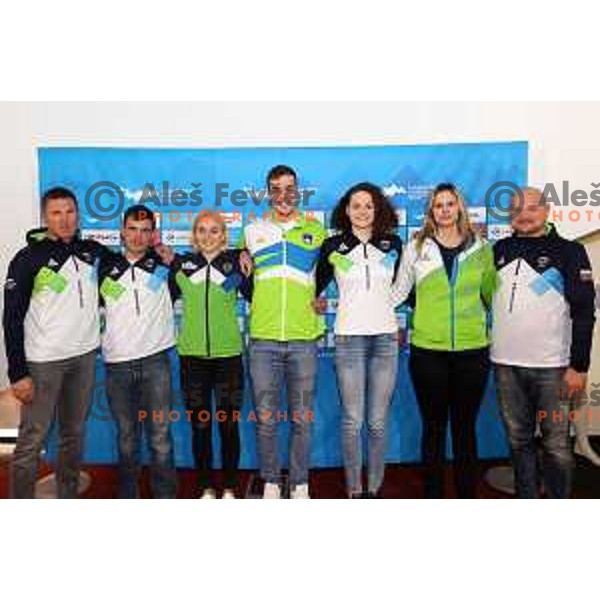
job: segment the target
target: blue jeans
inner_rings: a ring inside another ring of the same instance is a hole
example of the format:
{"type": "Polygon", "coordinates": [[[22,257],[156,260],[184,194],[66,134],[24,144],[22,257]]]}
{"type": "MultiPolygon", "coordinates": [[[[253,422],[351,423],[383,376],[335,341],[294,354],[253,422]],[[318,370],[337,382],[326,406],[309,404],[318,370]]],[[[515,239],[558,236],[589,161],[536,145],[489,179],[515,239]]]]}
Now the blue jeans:
{"type": "Polygon", "coordinates": [[[368,440],[368,491],[375,494],[379,491],[383,482],[385,465],[386,427],[389,406],[395,389],[398,366],[398,343],[396,334],[381,334],[366,336],[335,336],[336,353],[335,358],[338,383],[342,405],[342,446],[347,488],[349,494],[362,492],[362,431],[366,405],[368,440]]]}
{"type": "Polygon", "coordinates": [[[145,427],[151,454],[151,478],[153,497],[158,498],[176,498],[176,474],[174,466],[173,446],[169,425],[168,413],[170,409],[171,393],[171,374],[170,363],[167,350],[150,356],[125,362],[106,364],[106,388],[108,401],[117,424],[118,436],[120,481],[119,486],[119,498],[136,498],[138,494],[138,482],[140,467],[140,447],[142,427],[145,427]],[[138,411],[146,411],[146,417],[142,416],[138,411]]]}
{"type": "Polygon", "coordinates": [[[530,368],[499,365],[495,365],[495,377],[499,403],[509,440],[514,465],[517,496],[521,498],[538,498],[538,458],[535,440],[536,425],[538,421],[541,429],[543,480],[545,493],[548,498],[569,498],[571,490],[573,454],[572,444],[569,433],[568,403],[561,400],[562,382],[565,368],[530,368]],[[544,418],[538,417],[540,411],[547,413],[544,418]]]}
{"type": "Polygon", "coordinates": [[[11,480],[13,497],[18,499],[33,498],[38,470],[40,453],[44,446],[48,431],[56,414],[59,435],[58,456],[56,470],[57,494],[59,498],[71,499],[77,497],[79,478],[82,442],[85,431],[85,421],[95,380],[95,366],[96,350],[83,355],[60,360],[41,363],[27,363],[34,385],[34,395],[32,403],[21,405],[21,416],[17,441],[12,459],[11,480]]]}
{"type": "Polygon", "coordinates": [[[255,407],[257,411],[257,437],[261,476],[266,483],[280,483],[281,475],[277,421],[277,413],[281,407],[281,395],[285,384],[287,390],[288,414],[291,430],[290,434],[289,473],[290,486],[308,484],[308,469],[310,449],[310,425],[317,367],[317,342],[294,341],[286,342],[252,340],[249,346],[249,361],[255,407]],[[272,412],[272,416],[266,419],[260,418],[264,411],[272,412]],[[298,419],[292,418],[296,410],[298,419]]]}

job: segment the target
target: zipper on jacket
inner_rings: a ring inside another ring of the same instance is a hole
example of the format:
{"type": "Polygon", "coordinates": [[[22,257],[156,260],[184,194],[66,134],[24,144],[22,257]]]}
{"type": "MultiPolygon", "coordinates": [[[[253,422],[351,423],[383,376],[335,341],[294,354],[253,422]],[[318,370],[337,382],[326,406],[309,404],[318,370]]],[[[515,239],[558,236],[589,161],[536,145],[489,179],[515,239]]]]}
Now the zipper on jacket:
{"type": "Polygon", "coordinates": [[[206,268],[205,291],[205,320],[206,342],[206,354],[209,358],[211,353],[210,342],[209,317],[209,297],[210,275],[210,271],[211,265],[209,261],[206,268]]]}
{"type": "Polygon", "coordinates": [[[512,286],[510,299],[509,304],[508,312],[511,313],[513,312],[513,309],[516,292],[517,286],[517,281],[520,269],[522,259],[519,258],[517,264],[514,275],[514,278],[512,286]]]}
{"type": "Polygon", "coordinates": [[[139,316],[141,313],[140,309],[140,305],[138,291],[136,283],[135,274],[135,265],[131,265],[131,277],[134,288],[133,292],[135,301],[136,310],[136,314],[139,316]]]}
{"type": "Polygon", "coordinates": [[[458,273],[458,258],[456,255],[453,260],[452,272],[449,283],[450,285],[450,302],[451,304],[450,313],[451,341],[451,347],[454,352],[456,346],[456,342],[455,338],[456,336],[455,313],[455,285],[458,273]]]}
{"type": "Polygon", "coordinates": [[[367,291],[371,290],[370,289],[370,273],[368,259],[367,244],[363,244],[363,252],[366,263],[365,264],[366,286],[367,291]]]}
{"type": "Polygon", "coordinates": [[[283,265],[282,288],[282,308],[281,313],[282,317],[281,326],[281,340],[284,341],[286,340],[285,335],[285,325],[287,297],[287,243],[286,234],[282,231],[283,259],[283,265]]]}
{"type": "Polygon", "coordinates": [[[71,256],[77,275],[77,285],[78,289],[79,299],[80,308],[83,309],[84,307],[83,291],[82,286],[80,275],[80,270],[76,259],[73,255],[71,256]]]}

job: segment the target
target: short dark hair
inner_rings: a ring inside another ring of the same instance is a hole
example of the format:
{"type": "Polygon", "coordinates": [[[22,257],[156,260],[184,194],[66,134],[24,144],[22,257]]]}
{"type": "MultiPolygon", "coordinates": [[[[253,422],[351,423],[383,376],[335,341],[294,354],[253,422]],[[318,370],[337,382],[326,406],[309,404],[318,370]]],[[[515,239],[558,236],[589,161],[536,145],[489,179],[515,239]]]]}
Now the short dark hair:
{"type": "Polygon", "coordinates": [[[72,200],[74,204],[77,211],[78,211],[78,204],[77,199],[74,193],[69,189],[65,187],[58,186],[47,189],[42,196],[41,201],[41,208],[42,212],[45,212],[48,202],[52,200],[59,199],[64,199],[64,198],[72,200]]]}
{"type": "Polygon", "coordinates": [[[150,220],[152,224],[153,231],[156,227],[156,220],[155,213],[149,208],[142,204],[137,204],[129,207],[125,212],[123,216],[123,227],[125,227],[128,219],[132,219],[136,221],[150,220]]]}
{"type": "Polygon", "coordinates": [[[347,232],[352,230],[351,222],[346,210],[350,203],[352,196],[359,192],[365,192],[370,195],[374,203],[375,215],[373,226],[373,233],[374,237],[378,237],[388,234],[395,233],[399,223],[397,214],[393,206],[380,187],[369,182],[362,182],[351,187],[341,198],[332,213],[331,224],[332,228],[342,232],[347,232]]]}
{"type": "Polygon", "coordinates": [[[287,175],[292,176],[297,184],[298,179],[296,171],[292,168],[286,165],[276,165],[270,169],[266,177],[266,184],[267,190],[270,190],[270,185],[272,180],[277,179],[282,176],[287,175]]]}

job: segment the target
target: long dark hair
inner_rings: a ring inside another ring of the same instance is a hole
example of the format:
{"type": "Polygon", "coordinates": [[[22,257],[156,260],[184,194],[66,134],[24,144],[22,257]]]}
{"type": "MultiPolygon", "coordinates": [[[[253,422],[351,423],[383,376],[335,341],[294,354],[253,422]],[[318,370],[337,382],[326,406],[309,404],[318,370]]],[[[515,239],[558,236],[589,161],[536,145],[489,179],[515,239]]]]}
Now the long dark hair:
{"type": "Polygon", "coordinates": [[[378,186],[369,182],[363,182],[353,186],[346,191],[336,206],[332,214],[331,223],[332,228],[340,232],[347,232],[352,230],[352,225],[347,213],[347,209],[353,195],[359,192],[367,192],[371,197],[374,205],[375,213],[373,227],[373,237],[379,237],[389,234],[393,234],[398,226],[398,218],[396,212],[391,203],[385,195],[382,189],[378,186]]]}

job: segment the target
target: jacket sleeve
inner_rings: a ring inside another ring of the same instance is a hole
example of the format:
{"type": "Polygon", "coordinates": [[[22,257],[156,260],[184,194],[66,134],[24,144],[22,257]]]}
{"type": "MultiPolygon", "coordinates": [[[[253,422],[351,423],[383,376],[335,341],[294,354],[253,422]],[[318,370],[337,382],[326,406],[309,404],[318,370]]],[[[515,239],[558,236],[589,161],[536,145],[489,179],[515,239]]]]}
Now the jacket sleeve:
{"type": "Polygon", "coordinates": [[[399,272],[401,264],[403,252],[403,242],[399,236],[394,236],[394,248],[397,253],[397,257],[395,261],[394,267],[393,282],[395,283],[398,277],[399,272]]]}
{"type": "Polygon", "coordinates": [[[8,378],[12,384],[29,375],[26,359],[24,339],[24,321],[29,307],[34,281],[34,269],[31,263],[30,252],[26,248],[17,254],[9,265],[4,290],[4,300],[3,323],[5,347],[8,364],[8,378]]]}
{"type": "Polygon", "coordinates": [[[239,292],[246,301],[250,303],[252,301],[253,287],[253,276],[247,277],[241,274],[241,280],[239,288],[239,292]]]}
{"type": "Polygon", "coordinates": [[[332,241],[333,238],[327,238],[321,246],[319,257],[316,268],[316,296],[319,297],[324,290],[325,290],[334,278],[334,266],[328,261],[334,245],[332,241]]]}
{"type": "Polygon", "coordinates": [[[570,308],[570,312],[572,323],[572,331],[570,355],[570,367],[579,372],[584,373],[589,370],[593,331],[595,320],[595,292],[592,268],[586,250],[581,244],[574,242],[570,245],[569,259],[567,263],[565,286],[565,296],[570,308]]]}
{"type": "Polygon", "coordinates": [[[180,256],[176,254],[173,260],[169,266],[168,285],[170,296],[173,303],[181,297],[181,291],[177,283],[176,278],[177,273],[180,267],[181,261],[180,256]]]}
{"type": "Polygon", "coordinates": [[[252,302],[253,286],[254,279],[252,273],[249,277],[245,276],[240,267],[240,257],[244,249],[235,249],[231,251],[232,255],[232,259],[235,265],[236,272],[239,274],[239,283],[238,288],[240,295],[248,302],[252,302]]]}
{"type": "Polygon", "coordinates": [[[109,259],[107,255],[102,251],[99,256],[98,267],[98,275],[97,279],[98,291],[98,302],[101,307],[105,306],[105,302],[104,297],[102,293],[102,285],[108,271],[108,265],[109,259]]]}
{"type": "Polygon", "coordinates": [[[487,309],[491,310],[492,303],[494,294],[498,284],[498,276],[495,264],[493,247],[490,243],[486,243],[483,252],[482,267],[483,271],[482,275],[481,294],[482,299],[487,309]]]}
{"type": "Polygon", "coordinates": [[[102,288],[102,284],[109,271],[111,270],[113,262],[118,255],[119,254],[101,242],[94,241],[95,248],[98,264],[98,270],[97,274],[99,306],[105,306],[105,299],[100,291],[102,288]]]}
{"type": "Polygon", "coordinates": [[[415,243],[411,242],[403,253],[402,258],[395,282],[392,287],[392,301],[394,306],[402,304],[408,299],[415,284],[415,264],[417,256],[415,243]]]}

